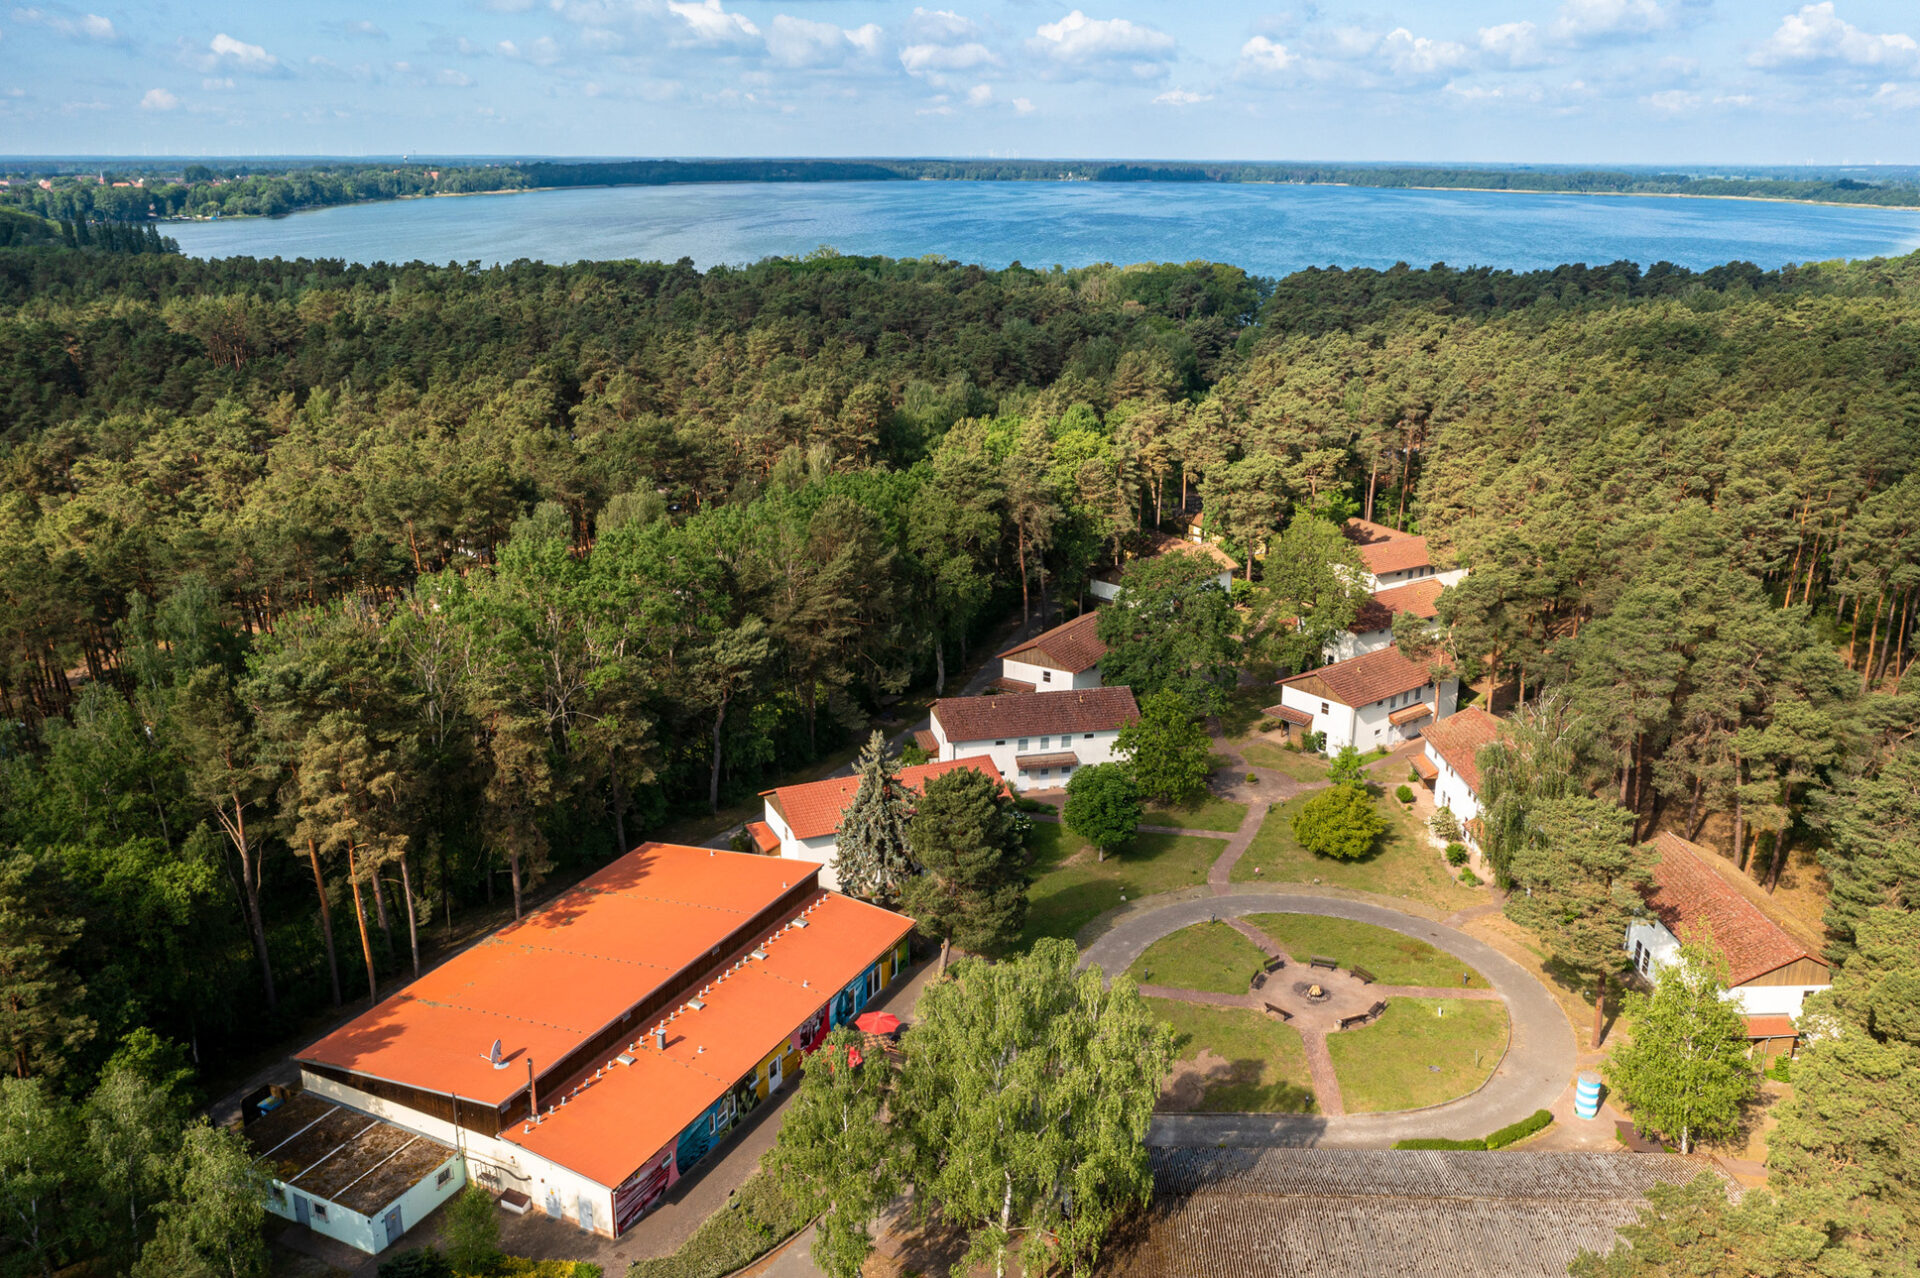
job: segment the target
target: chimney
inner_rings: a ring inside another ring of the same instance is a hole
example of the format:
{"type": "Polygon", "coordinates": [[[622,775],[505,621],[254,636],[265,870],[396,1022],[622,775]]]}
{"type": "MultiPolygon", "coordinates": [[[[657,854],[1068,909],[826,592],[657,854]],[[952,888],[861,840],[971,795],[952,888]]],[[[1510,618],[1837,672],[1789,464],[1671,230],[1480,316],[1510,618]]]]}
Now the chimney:
{"type": "Polygon", "coordinates": [[[666,1036],[664,1023],[656,1027],[654,1033],[655,1046],[659,1050],[664,1051],[666,1046],[666,1036]]]}

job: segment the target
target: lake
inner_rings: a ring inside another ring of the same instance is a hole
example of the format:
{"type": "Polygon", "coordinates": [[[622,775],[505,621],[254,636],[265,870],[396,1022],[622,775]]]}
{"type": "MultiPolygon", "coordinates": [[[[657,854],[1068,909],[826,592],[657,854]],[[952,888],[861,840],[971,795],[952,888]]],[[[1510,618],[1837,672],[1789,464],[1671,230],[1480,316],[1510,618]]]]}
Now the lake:
{"type": "Polygon", "coordinates": [[[1274,277],[1313,265],[1387,267],[1398,261],[1531,269],[1571,262],[1666,261],[1696,269],[1741,259],[1771,268],[1793,262],[1903,254],[1920,247],[1920,211],[1715,199],[1554,195],[1242,184],[903,181],[897,182],[726,184],[581,189],[411,200],[327,208],[281,218],[167,225],[189,255],[332,258],[354,261],[500,262],[691,258],[699,267],[805,254],[824,244],[845,253],[911,257],[932,254],[998,268],[1016,260],[1037,268],[1111,262],[1218,260],[1274,277]]]}

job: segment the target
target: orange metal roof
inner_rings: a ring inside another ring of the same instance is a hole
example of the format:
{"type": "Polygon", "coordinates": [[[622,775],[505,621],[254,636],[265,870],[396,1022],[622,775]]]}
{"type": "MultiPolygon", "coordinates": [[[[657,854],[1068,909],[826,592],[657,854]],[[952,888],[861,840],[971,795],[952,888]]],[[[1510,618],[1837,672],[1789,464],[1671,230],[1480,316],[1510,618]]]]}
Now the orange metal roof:
{"type": "Polygon", "coordinates": [[[301,1052],[296,1059],[497,1106],[525,1087],[529,1056],[537,1072],[550,1068],[678,973],[709,959],[711,950],[785,892],[819,871],[803,862],[649,842],[617,860],[541,909],[468,949],[301,1052]],[[484,1057],[496,1037],[512,1065],[496,1070],[484,1057]]]}
{"type": "MultiPolygon", "coordinates": [[[[798,785],[781,787],[763,793],[781,814],[796,838],[803,840],[836,833],[843,813],[858,793],[860,778],[856,776],[836,777],[798,785]]],[[[1003,780],[989,756],[974,756],[963,759],[940,761],[903,768],[897,775],[907,789],[920,792],[929,779],[957,770],[969,768],[986,773],[996,781],[1003,780]]]]}
{"type": "Polygon", "coordinates": [[[1746,1035],[1751,1040],[1797,1037],[1797,1028],[1790,1017],[1783,1015],[1754,1015],[1745,1017],[1746,1035]]]}
{"type": "Polygon", "coordinates": [[[765,961],[749,959],[705,989],[700,1010],[682,1008],[668,1021],[665,1052],[653,1046],[652,1024],[636,1026],[634,1043],[624,1049],[635,1063],[622,1067],[611,1056],[597,1080],[590,1074],[574,1089],[541,1100],[554,1111],[537,1125],[515,1124],[500,1136],[605,1186],[613,1188],[677,1136],[841,990],[908,933],[912,919],[836,894],[824,893],[806,910],[806,928],[784,927],[760,946],[765,961]]]}

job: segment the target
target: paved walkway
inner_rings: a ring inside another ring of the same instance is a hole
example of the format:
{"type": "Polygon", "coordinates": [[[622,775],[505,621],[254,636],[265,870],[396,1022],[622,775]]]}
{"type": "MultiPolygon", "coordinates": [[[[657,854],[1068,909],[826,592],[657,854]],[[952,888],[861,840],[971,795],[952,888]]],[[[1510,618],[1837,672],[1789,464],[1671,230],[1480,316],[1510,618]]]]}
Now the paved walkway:
{"type": "Polygon", "coordinates": [[[1238,832],[1231,835],[1225,848],[1208,871],[1208,885],[1215,896],[1231,893],[1231,874],[1234,867],[1250,846],[1267,816],[1270,806],[1268,801],[1256,800],[1249,805],[1247,815],[1238,832]]]}
{"type": "MultiPolygon", "coordinates": [[[[1386,928],[1423,940],[1465,961],[1492,983],[1492,992],[1449,989],[1433,992],[1450,998],[1498,997],[1506,1004],[1510,1023],[1510,1046],[1488,1082],[1472,1095],[1428,1109],[1393,1113],[1346,1115],[1326,1102],[1339,1095],[1329,1059],[1324,1062],[1326,1094],[1311,1043],[1307,1054],[1322,1112],[1314,1115],[1263,1114],[1164,1114],[1155,1117],[1147,1143],[1166,1146],[1301,1145],[1388,1148],[1397,1140],[1418,1136],[1475,1138],[1542,1108],[1551,1108],[1567,1089],[1578,1064],[1573,1031],[1552,995],[1523,968],[1486,944],[1446,924],[1367,902],[1300,893],[1240,892],[1174,901],[1119,917],[1082,952],[1082,964],[1096,963],[1109,974],[1125,971],[1152,942],[1192,924],[1256,913],[1300,913],[1342,918],[1386,928]]],[[[1415,988],[1381,987],[1378,994],[1416,996],[1415,988]]],[[[1241,996],[1220,996],[1242,1006],[1241,996]]]]}

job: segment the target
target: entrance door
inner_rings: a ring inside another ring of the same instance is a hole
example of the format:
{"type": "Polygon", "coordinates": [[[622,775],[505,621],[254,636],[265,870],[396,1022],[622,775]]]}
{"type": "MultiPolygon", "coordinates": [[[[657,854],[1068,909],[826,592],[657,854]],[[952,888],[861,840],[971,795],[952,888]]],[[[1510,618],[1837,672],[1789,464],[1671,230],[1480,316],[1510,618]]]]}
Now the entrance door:
{"type": "Polygon", "coordinates": [[[311,1213],[308,1200],[296,1193],[291,1195],[297,1223],[302,1226],[311,1227],[311,1213]]]}
{"type": "Polygon", "coordinates": [[[783,1082],[783,1057],[775,1056],[770,1061],[768,1070],[769,1088],[769,1093],[779,1090],[783,1082]]]}
{"type": "Polygon", "coordinates": [[[396,1205],[384,1218],[386,1245],[391,1246],[398,1242],[404,1232],[404,1227],[402,1221],[402,1209],[396,1205]]]}
{"type": "Polygon", "coordinates": [[[592,1231],[595,1227],[593,1200],[584,1195],[580,1195],[577,1200],[579,1225],[583,1230],[592,1231]]]}
{"type": "Polygon", "coordinates": [[[558,1219],[562,1217],[562,1205],[557,1190],[551,1188],[546,1192],[544,1207],[546,1213],[550,1218],[558,1219]]]}

